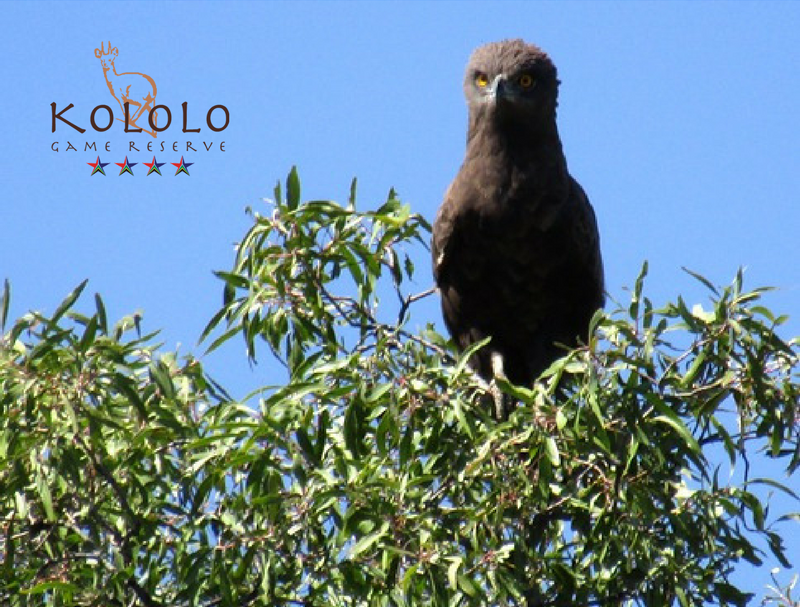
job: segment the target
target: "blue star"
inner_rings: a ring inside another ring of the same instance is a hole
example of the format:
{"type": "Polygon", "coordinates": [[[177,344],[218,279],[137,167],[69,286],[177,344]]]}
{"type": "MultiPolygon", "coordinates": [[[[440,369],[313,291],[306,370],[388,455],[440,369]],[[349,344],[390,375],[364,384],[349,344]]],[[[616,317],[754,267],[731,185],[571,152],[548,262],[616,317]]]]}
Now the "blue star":
{"type": "Polygon", "coordinates": [[[179,163],[169,163],[174,166],[178,167],[175,174],[176,176],[182,172],[188,176],[190,175],[187,169],[190,166],[195,163],[188,163],[184,162],[183,156],[179,163]]]}
{"type": "Polygon", "coordinates": [[[157,163],[155,155],[151,163],[144,162],[145,166],[149,167],[148,176],[152,173],[157,173],[161,176],[160,167],[167,163],[157,163]]]}
{"type": "Polygon", "coordinates": [[[126,155],[124,163],[114,163],[121,168],[119,175],[126,173],[133,175],[132,167],[139,163],[129,163],[126,155]]]}
{"type": "Polygon", "coordinates": [[[104,167],[111,163],[101,163],[98,155],[96,162],[94,163],[86,163],[94,168],[91,174],[93,176],[94,174],[99,172],[105,176],[105,171],[104,173],[103,167],[104,167]]]}

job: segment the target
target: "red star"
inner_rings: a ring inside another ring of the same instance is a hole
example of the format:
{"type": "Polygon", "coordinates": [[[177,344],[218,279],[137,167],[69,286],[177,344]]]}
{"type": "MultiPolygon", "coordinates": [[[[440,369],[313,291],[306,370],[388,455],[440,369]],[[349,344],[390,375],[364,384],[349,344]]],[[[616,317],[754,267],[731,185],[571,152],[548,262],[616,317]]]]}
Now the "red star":
{"type": "Polygon", "coordinates": [[[129,163],[126,156],[123,163],[114,163],[121,168],[119,175],[127,172],[133,176],[132,167],[139,163],[129,163]]]}
{"type": "Polygon", "coordinates": [[[166,163],[157,163],[156,159],[154,155],[152,162],[148,163],[142,163],[150,169],[147,174],[148,176],[152,173],[156,173],[161,175],[160,168],[166,163]]]}
{"type": "Polygon", "coordinates": [[[182,172],[189,175],[187,168],[195,163],[188,163],[184,162],[183,156],[179,163],[169,163],[174,166],[178,167],[175,174],[176,176],[182,172]]]}
{"type": "Polygon", "coordinates": [[[91,176],[98,172],[105,175],[103,168],[110,163],[102,163],[98,157],[95,163],[87,163],[88,165],[93,167],[93,172],[92,170],[91,176]]]}

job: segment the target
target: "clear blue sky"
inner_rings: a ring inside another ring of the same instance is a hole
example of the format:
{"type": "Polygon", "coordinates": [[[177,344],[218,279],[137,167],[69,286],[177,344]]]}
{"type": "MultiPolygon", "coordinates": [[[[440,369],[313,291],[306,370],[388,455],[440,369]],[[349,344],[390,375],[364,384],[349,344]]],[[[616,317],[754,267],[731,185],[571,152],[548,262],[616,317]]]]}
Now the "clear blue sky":
{"type": "MultiPolygon", "coordinates": [[[[221,301],[221,287],[210,271],[231,267],[234,243],[248,226],[244,206],[258,206],[293,164],[298,166],[306,197],[345,200],[351,178],[359,177],[361,207],[377,207],[390,187],[430,221],[463,156],[466,115],[461,89],[462,71],[471,50],[484,42],[518,36],[544,47],[556,63],[562,81],[558,121],[571,172],[583,184],[598,214],[610,296],[622,302],[644,259],[652,266],[648,292],[657,304],[681,294],[692,304],[706,296],[680,268],[685,265],[719,284],[728,284],[739,266],[747,266],[747,284],[781,287],[767,302],[777,311],[794,315],[784,335],[800,335],[800,2],[591,2],[413,2],[3,3],[0,169],[0,277],[12,280],[14,318],[32,307],[50,312],[83,278],[90,278],[89,291],[103,294],[111,317],[144,309],[146,329],[162,328],[166,347],[198,352],[196,338],[221,301]],[[93,50],[109,40],[118,49],[117,72],[145,72],[158,83],[157,101],[171,108],[174,122],[158,139],[123,133],[119,122],[104,134],[92,131],[88,115],[98,103],[115,107],[93,50]],[[169,152],[155,152],[164,176],[145,176],[152,154],[126,151],[132,139],[140,150],[149,141],[166,142],[169,152]],[[230,109],[230,127],[216,134],[205,126],[205,111],[219,103],[230,109]],[[82,135],[61,123],[51,132],[51,103],[76,106],[64,116],[88,130],[82,135]],[[96,142],[107,176],[89,176],[97,152],[83,152],[86,141],[96,142]],[[187,101],[190,127],[202,127],[200,134],[181,133],[181,105],[187,101]],[[172,164],[184,154],[191,175],[174,176],[172,164]],[[117,165],[127,155],[135,174],[118,176],[117,165]],[[199,152],[185,152],[187,139],[199,152]],[[69,140],[79,151],[65,151],[69,140]]],[[[208,370],[239,395],[257,384],[237,350],[209,358],[208,370]]],[[[438,319],[438,306],[432,301],[420,307],[418,323],[438,319]]],[[[747,582],[757,593],[767,580],[769,565],[747,582]]],[[[419,291],[432,283],[426,266],[419,268],[419,291]]],[[[800,561],[800,541],[794,540],[795,560],[800,561]]]]}

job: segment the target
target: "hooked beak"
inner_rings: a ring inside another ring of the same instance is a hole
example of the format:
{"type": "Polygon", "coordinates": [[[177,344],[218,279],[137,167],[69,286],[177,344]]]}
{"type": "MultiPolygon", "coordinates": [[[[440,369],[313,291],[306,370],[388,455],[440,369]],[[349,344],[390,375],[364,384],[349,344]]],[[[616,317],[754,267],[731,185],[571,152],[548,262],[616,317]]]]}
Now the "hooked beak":
{"type": "Polygon", "coordinates": [[[507,80],[505,75],[499,74],[494,79],[488,88],[487,94],[488,92],[489,101],[496,104],[496,103],[509,100],[511,96],[511,92],[509,89],[507,80]]]}

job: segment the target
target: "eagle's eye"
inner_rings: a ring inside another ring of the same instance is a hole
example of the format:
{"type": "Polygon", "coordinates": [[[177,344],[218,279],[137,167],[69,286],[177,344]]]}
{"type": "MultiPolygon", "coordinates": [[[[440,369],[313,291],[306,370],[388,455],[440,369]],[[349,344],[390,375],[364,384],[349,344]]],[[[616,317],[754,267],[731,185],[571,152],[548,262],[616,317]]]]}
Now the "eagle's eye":
{"type": "Polygon", "coordinates": [[[532,87],[534,83],[534,79],[531,75],[526,73],[521,75],[518,80],[518,84],[524,89],[528,89],[532,87]]]}
{"type": "Polygon", "coordinates": [[[482,88],[487,86],[489,82],[488,76],[485,74],[480,72],[475,75],[475,82],[478,86],[482,88]]]}

